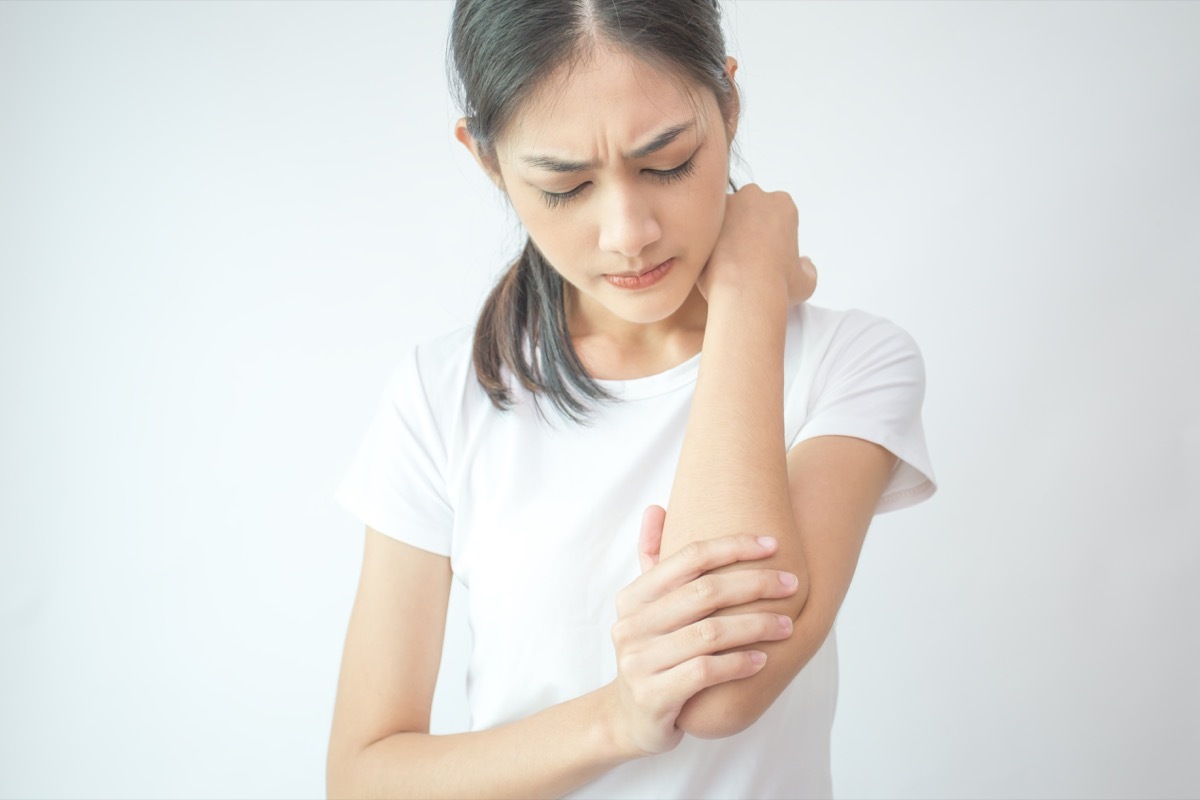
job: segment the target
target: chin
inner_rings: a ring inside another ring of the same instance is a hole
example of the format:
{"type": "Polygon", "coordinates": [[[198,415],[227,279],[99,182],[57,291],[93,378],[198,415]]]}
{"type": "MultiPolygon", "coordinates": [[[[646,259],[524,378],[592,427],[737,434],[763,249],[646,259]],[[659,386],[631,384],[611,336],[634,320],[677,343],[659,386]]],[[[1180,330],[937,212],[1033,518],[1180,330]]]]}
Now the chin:
{"type": "Polygon", "coordinates": [[[632,299],[619,305],[615,304],[608,306],[610,312],[628,322],[638,324],[650,324],[664,321],[679,311],[687,298],[687,294],[681,297],[667,296],[661,296],[632,299]]]}

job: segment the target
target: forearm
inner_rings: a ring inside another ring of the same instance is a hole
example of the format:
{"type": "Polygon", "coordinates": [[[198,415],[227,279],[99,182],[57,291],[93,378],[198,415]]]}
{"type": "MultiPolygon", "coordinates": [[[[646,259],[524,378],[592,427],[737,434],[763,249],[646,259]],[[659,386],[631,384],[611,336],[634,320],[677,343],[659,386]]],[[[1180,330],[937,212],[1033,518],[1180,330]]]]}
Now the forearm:
{"type": "Polygon", "coordinates": [[[522,720],[483,731],[456,734],[398,733],[366,747],[336,775],[330,774],[329,797],[376,798],[559,797],[616,766],[639,755],[620,748],[608,725],[610,700],[606,688],[551,707],[522,720]]]}
{"type": "MultiPolygon", "coordinates": [[[[691,541],[742,532],[779,537],[781,546],[795,544],[795,525],[790,499],[783,427],[783,365],[787,312],[785,301],[755,297],[749,290],[743,295],[719,295],[710,300],[700,370],[680,458],[675,473],[662,539],[661,556],[666,557],[691,541]]],[[[802,551],[797,547],[788,547],[775,558],[790,565],[804,566],[802,551]]],[[[803,584],[807,572],[798,576],[803,584]]]]}
{"type": "MultiPolygon", "coordinates": [[[[759,565],[794,572],[800,582],[799,590],[789,598],[752,603],[716,612],[722,614],[767,610],[797,619],[808,595],[809,577],[804,553],[792,511],[783,429],[783,365],[787,312],[786,302],[753,295],[714,296],[710,302],[700,372],[666,516],[661,547],[663,557],[692,541],[735,532],[774,536],[780,541],[778,553],[759,565]]],[[[778,695],[794,675],[794,663],[786,641],[753,645],[768,654],[768,663],[756,677],[705,689],[686,704],[677,724],[686,731],[705,737],[729,735],[753,721],[778,695]]],[[[717,571],[749,567],[740,563],[717,571]]]]}

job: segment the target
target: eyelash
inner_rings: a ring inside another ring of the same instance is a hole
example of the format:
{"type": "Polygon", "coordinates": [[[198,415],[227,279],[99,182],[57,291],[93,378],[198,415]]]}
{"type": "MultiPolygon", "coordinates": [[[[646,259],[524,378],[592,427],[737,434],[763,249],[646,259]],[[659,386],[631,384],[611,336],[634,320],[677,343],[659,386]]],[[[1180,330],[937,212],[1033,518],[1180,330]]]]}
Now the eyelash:
{"type": "MultiPolygon", "coordinates": [[[[662,183],[667,184],[689,177],[696,170],[694,155],[682,164],[674,169],[663,171],[649,170],[650,174],[659,179],[662,183]]],[[[542,191],[543,198],[547,206],[551,208],[561,207],[569,202],[577,196],[587,184],[585,183],[568,192],[562,193],[555,193],[542,191]]]]}

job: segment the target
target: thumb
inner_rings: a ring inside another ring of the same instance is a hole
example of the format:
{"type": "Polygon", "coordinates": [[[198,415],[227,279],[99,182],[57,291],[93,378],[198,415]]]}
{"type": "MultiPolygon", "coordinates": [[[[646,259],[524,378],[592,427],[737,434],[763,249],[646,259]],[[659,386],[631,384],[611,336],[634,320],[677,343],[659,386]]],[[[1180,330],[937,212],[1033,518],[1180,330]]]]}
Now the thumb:
{"type": "Polygon", "coordinates": [[[638,552],[641,569],[643,573],[658,563],[661,544],[661,539],[666,513],[665,509],[656,505],[649,505],[643,513],[642,522],[638,545],[638,552]]]}

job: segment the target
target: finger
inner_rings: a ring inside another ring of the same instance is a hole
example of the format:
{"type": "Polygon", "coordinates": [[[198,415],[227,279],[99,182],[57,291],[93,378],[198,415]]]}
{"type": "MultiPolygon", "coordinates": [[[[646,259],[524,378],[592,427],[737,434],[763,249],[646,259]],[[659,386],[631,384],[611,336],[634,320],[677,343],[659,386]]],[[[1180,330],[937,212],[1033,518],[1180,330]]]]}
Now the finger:
{"type": "Polygon", "coordinates": [[[675,589],[655,603],[648,604],[639,611],[639,623],[646,631],[659,635],[674,631],[704,618],[718,610],[760,600],[789,597],[797,591],[798,581],[793,573],[770,569],[752,569],[746,568],[718,574],[705,574],[675,589]]]}
{"type": "Polygon", "coordinates": [[[758,537],[751,534],[735,534],[711,539],[691,542],[650,569],[622,590],[618,598],[619,607],[634,603],[652,602],[672,590],[692,580],[707,571],[736,562],[765,558],[777,551],[778,543],[773,537],[758,537]]]}
{"type": "Polygon", "coordinates": [[[767,612],[745,614],[706,618],[666,635],[655,638],[647,647],[636,655],[640,669],[651,671],[664,671],[700,656],[719,654],[732,649],[763,642],[779,641],[790,637],[794,628],[791,618],[786,615],[767,612]]]}
{"type": "Polygon", "coordinates": [[[639,559],[643,573],[659,562],[662,530],[665,522],[666,510],[654,504],[645,509],[642,519],[642,525],[639,537],[638,548],[639,559]]]}
{"type": "Polygon", "coordinates": [[[767,655],[758,649],[718,655],[699,656],[682,663],[659,675],[664,699],[670,702],[684,703],[702,689],[724,682],[750,677],[758,673],[766,663],[767,655]]]}

